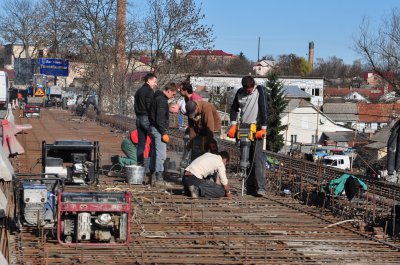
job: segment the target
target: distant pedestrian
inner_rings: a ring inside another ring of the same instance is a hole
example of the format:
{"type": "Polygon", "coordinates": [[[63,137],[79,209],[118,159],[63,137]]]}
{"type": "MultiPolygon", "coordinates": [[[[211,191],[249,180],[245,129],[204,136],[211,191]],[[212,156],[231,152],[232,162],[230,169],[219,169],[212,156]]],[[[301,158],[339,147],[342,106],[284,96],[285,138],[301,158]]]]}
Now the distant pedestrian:
{"type": "Polygon", "coordinates": [[[146,137],[150,135],[150,124],[149,119],[151,107],[154,95],[154,90],[157,85],[157,79],[156,75],[152,73],[148,73],[144,78],[144,83],[141,88],[137,91],[134,97],[134,108],[136,116],[136,125],[138,132],[137,161],[138,165],[144,166],[144,159],[143,155],[146,141],[146,137]]]}
{"type": "Polygon", "coordinates": [[[223,151],[218,154],[206,153],[194,160],[185,170],[183,178],[183,182],[186,195],[196,198],[199,197],[207,197],[216,198],[225,196],[228,197],[232,197],[231,193],[228,186],[228,180],[226,174],[226,170],[225,166],[229,163],[229,154],[225,151],[223,151]],[[214,174],[216,176],[215,181],[207,179],[214,178],[214,174]]]}
{"type": "Polygon", "coordinates": [[[151,106],[150,117],[149,115],[151,138],[151,148],[150,171],[152,174],[151,185],[157,185],[156,182],[163,182],[164,162],[166,158],[166,145],[169,141],[169,137],[167,132],[169,125],[169,109],[168,100],[173,98],[177,92],[176,83],[168,83],[165,87],[163,91],[158,90],[154,94],[154,98],[151,106]]]}

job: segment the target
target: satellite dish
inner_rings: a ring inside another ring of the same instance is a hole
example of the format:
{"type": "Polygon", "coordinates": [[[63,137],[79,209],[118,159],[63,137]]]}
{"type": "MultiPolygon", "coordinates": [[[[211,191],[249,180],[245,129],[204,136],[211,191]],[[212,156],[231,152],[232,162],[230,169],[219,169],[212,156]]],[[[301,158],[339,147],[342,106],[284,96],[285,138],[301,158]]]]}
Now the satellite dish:
{"type": "Polygon", "coordinates": [[[327,117],[321,117],[320,119],[320,123],[323,124],[325,123],[327,119],[325,118],[327,117]]]}

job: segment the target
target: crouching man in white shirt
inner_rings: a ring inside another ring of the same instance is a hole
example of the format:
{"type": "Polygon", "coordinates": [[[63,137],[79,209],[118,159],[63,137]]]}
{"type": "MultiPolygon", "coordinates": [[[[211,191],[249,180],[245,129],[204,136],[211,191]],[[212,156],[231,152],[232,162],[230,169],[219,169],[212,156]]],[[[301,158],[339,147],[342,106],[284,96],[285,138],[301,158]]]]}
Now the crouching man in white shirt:
{"type": "Polygon", "coordinates": [[[225,196],[228,197],[233,197],[228,187],[228,180],[226,176],[226,170],[225,166],[229,161],[229,155],[226,151],[222,151],[218,154],[206,153],[195,159],[185,170],[185,174],[183,178],[185,194],[195,198],[200,197],[216,198],[225,196]],[[210,175],[214,175],[216,172],[216,177],[215,182],[206,180],[210,175]]]}

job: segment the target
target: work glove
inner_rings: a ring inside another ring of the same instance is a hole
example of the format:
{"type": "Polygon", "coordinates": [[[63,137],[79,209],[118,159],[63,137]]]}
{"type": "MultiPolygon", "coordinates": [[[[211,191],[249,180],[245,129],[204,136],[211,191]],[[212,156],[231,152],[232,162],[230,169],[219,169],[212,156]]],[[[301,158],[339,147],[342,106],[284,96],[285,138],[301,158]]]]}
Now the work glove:
{"type": "Polygon", "coordinates": [[[255,136],[257,140],[258,139],[262,139],[266,134],[267,133],[266,129],[262,129],[258,131],[257,131],[255,136]]]}
{"type": "Polygon", "coordinates": [[[168,143],[169,141],[169,136],[166,134],[165,133],[162,137],[162,141],[165,143],[168,143]]]}
{"type": "Polygon", "coordinates": [[[227,134],[228,137],[231,138],[235,138],[237,130],[237,126],[235,124],[231,125],[231,126],[227,134]]]}

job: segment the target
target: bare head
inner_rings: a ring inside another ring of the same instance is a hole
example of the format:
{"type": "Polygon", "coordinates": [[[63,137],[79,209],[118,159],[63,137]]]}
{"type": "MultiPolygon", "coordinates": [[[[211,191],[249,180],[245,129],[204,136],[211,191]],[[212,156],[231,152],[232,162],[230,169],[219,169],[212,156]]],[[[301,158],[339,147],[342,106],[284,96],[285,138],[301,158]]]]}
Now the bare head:
{"type": "Polygon", "coordinates": [[[144,82],[147,83],[153,90],[157,85],[157,78],[155,74],[153,73],[148,73],[144,78],[144,82]]]}
{"type": "Polygon", "coordinates": [[[249,76],[246,76],[242,78],[242,85],[246,93],[247,94],[251,94],[255,87],[255,81],[253,77],[249,76]]]}
{"type": "Polygon", "coordinates": [[[167,98],[169,99],[173,98],[176,94],[177,90],[176,84],[172,82],[168,83],[164,88],[164,91],[163,91],[167,98]]]}

